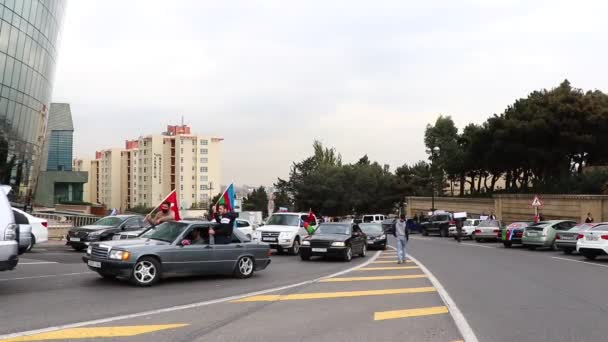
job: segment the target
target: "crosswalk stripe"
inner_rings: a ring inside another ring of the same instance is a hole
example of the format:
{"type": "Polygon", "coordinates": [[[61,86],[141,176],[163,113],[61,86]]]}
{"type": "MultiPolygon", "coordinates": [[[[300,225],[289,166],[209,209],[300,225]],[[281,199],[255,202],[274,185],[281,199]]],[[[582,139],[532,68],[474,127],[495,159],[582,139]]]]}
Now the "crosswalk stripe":
{"type": "Polygon", "coordinates": [[[427,316],[432,315],[445,314],[449,312],[447,306],[440,306],[436,307],[432,307],[412,309],[380,312],[374,312],[374,320],[377,321],[394,319],[414,317],[427,316]]]}
{"type": "Polygon", "coordinates": [[[319,282],[340,282],[363,281],[389,280],[413,279],[426,278],[427,276],[423,274],[416,274],[414,275],[409,275],[387,276],[380,276],[358,277],[352,277],[334,278],[324,279],[319,282]]]}
{"type": "Polygon", "coordinates": [[[391,267],[367,267],[358,269],[357,271],[372,271],[391,270],[404,270],[417,269],[420,267],[416,266],[395,266],[391,267]]]}
{"type": "MultiPolygon", "coordinates": [[[[395,260],[391,261],[387,261],[381,260],[382,261],[376,261],[371,263],[374,264],[395,264],[398,262],[395,260]]],[[[410,260],[406,260],[407,263],[412,263],[414,262],[410,260]]]]}
{"type": "Polygon", "coordinates": [[[134,336],[163,330],[172,329],[188,326],[188,324],[169,324],[167,325],[152,325],[130,326],[101,327],[81,328],[77,328],[65,329],[49,332],[0,340],[0,342],[15,342],[55,340],[80,339],[106,338],[115,337],[123,337],[134,336]]]}
{"type": "Polygon", "coordinates": [[[418,287],[416,288],[406,288],[392,289],[376,290],[356,291],[309,293],[282,295],[264,295],[248,297],[233,301],[233,303],[252,302],[262,302],[285,301],[297,300],[320,299],[342,298],[353,297],[374,296],[398,294],[404,294],[423,293],[434,292],[437,290],[433,287],[418,287]]]}

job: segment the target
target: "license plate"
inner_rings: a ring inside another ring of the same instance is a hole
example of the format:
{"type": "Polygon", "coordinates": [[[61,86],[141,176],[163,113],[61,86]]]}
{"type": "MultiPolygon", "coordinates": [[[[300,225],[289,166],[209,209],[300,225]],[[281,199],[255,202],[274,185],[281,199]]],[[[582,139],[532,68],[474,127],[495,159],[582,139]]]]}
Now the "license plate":
{"type": "Polygon", "coordinates": [[[562,236],[561,239],[564,240],[572,240],[576,239],[574,237],[566,236],[562,236]]]}
{"type": "Polygon", "coordinates": [[[79,242],[82,240],[79,238],[70,238],[70,241],[75,242],[79,242]]]}
{"type": "Polygon", "coordinates": [[[312,248],[312,252],[327,252],[327,248],[312,248]]]}
{"type": "Polygon", "coordinates": [[[262,241],[271,242],[275,242],[278,240],[274,238],[263,238],[262,241]]]}
{"type": "Polygon", "coordinates": [[[590,241],[597,241],[598,239],[598,237],[596,236],[587,236],[586,239],[590,241]]]}
{"type": "Polygon", "coordinates": [[[93,261],[89,260],[87,264],[89,264],[87,265],[93,267],[97,268],[101,268],[101,262],[93,261]]]}
{"type": "Polygon", "coordinates": [[[531,236],[536,236],[539,235],[535,232],[528,232],[528,235],[531,236]]]}

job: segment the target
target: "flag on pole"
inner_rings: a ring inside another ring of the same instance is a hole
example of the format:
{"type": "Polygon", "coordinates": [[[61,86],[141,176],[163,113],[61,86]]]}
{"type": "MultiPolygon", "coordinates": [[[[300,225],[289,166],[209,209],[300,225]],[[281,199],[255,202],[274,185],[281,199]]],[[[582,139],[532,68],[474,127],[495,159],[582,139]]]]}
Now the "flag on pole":
{"type": "Polygon", "coordinates": [[[229,211],[233,211],[235,206],[234,201],[235,201],[235,197],[234,186],[232,182],[226,189],[222,195],[218,200],[217,205],[222,205],[229,211]]]}
{"type": "Polygon", "coordinates": [[[175,190],[173,190],[158,204],[150,214],[150,215],[159,208],[162,204],[166,202],[170,204],[170,210],[174,212],[174,216],[176,221],[182,220],[179,213],[179,209],[177,195],[175,190]]]}

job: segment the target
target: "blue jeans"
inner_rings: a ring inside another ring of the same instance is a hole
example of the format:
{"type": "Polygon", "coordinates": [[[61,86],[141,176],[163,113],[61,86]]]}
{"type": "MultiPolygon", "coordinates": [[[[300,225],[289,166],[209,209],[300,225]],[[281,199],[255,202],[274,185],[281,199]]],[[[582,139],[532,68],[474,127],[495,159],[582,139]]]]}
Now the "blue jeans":
{"type": "Polygon", "coordinates": [[[402,262],[405,261],[406,254],[407,241],[405,237],[397,237],[397,247],[398,261],[402,262]]]}

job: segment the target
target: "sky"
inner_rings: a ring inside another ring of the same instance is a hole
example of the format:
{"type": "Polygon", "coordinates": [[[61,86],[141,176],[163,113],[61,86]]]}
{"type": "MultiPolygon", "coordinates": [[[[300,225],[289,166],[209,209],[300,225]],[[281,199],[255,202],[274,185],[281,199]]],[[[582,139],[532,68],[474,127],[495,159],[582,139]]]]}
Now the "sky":
{"type": "Polygon", "coordinates": [[[162,132],[168,124],[180,124],[182,116],[194,133],[224,138],[222,153],[222,180],[251,185],[271,185],[278,177],[287,178],[291,164],[312,154],[312,142],[316,139],[341,153],[345,162],[355,162],[363,155],[394,168],[426,158],[423,140],[425,127],[441,114],[450,115],[461,129],[469,123],[480,123],[536,89],[553,88],[566,78],[578,89],[608,91],[608,73],[604,65],[608,59],[607,1],[531,1],[485,0],[375,1],[197,0],[154,1],[72,0],[68,4],[62,33],[52,101],[70,103],[75,127],[74,156],[93,159],[95,150],[123,146],[126,139],[162,132]]]}

